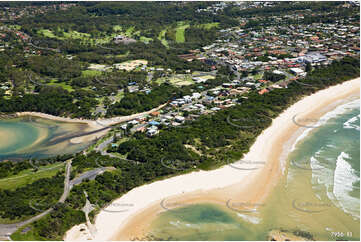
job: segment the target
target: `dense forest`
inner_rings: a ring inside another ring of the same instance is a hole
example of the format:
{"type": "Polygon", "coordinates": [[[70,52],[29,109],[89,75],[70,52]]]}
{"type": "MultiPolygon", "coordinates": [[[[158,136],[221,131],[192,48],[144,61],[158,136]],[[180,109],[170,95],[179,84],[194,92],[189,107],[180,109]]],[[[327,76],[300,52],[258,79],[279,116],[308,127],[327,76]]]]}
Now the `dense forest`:
{"type": "MultiPolygon", "coordinates": [[[[48,216],[33,223],[30,231],[23,234],[18,233],[14,235],[18,239],[26,238],[29,232],[35,239],[60,240],[64,232],[72,226],[85,220],[80,216],[74,221],[71,215],[76,214],[85,202],[83,191],[87,191],[90,201],[101,206],[133,188],[153,180],[189,171],[195,169],[211,169],[241,158],[249,149],[259,134],[272,123],[272,119],[277,116],[285,109],[303,97],[325,88],[359,76],[360,72],[360,60],[347,57],[339,61],[333,62],[330,66],[317,69],[309,73],[302,82],[313,86],[302,85],[296,82],[290,83],[286,89],[276,89],[264,95],[259,95],[255,92],[249,93],[248,98],[240,100],[241,104],[218,112],[213,115],[202,116],[195,121],[188,123],[182,128],[172,128],[161,131],[159,135],[152,138],[148,138],[141,134],[137,134],[129,140],[122,143],[115,151],[134,161],[114,159],[94,152],[87,155],[77,154],[73,160],[73,164],[75,168],[72,172],[73,177],[88,168],[103,166],[114,166],[116,170],[97,176],[95,180],[85,182],[74,187],[62,210],[55,210],[48,216]],[[185,144],[194,146],[198,150],[197,154],[191,149],[186,148],[185,144]],[[234,122],[241,122],[236,126],[229,122],[230,118],[234,122]]],[[[6,194],[4,204],[14,199],[10,191],[0,191],[6,194]]],[[[91,212],[93,217],[95,212],[91,212]]]]}
{"type": "Polygon", "coordinates": [[[17,188],[14,190],[4,190],[0,189],[0,194],[1,198],[0,205],[0,217],[3,218],[14,220],[22,219],[38,213],[45,210],[51,206],[56,204],[58,200],[63,192],[64,181],[64,177],[62,173],[58,173],[55,177],[46,178],[42,178],[38,180],[33,183],[17,188]]]}
{"type": "Polygon", "coordinates": [[[89,98],[90,97],[83,96],[83,98],[73,103],[73,94],[71,94],[67,91],[59,87],[47,87],[40,87],[39,94],[25,94],[21,96],[14,97],[10,99],[0,98],[0,111],[4,113],[9,113],[25,111],[30,111],[41,112],[54,115],[61,116],[80,117],[91,118],[91,110],[96,103],[96,101],[89,98]]]}

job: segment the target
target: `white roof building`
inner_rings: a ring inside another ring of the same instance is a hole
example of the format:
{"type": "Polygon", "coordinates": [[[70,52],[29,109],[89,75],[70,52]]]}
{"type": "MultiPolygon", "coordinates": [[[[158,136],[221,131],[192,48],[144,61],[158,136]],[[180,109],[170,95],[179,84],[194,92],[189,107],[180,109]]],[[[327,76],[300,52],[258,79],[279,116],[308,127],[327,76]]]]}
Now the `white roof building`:
{"type": "Polygon", "coordinates": [[[181,116],[176,116],[175,119],[176,121],[181,123],[184,122],[185,118],[181,116]]]}
{"type": "Polygon", "coordinates": [[[302,70],[303,69],[297,68],[290,68],[290,71],[295,74],[301,76],[305,76],[306,74],[307,73],[302,70]]]}
{"type": "Polygon", "coordinates": [[[137,120],[132,120],[127,123],[135,125],[139,123],[137,120]]]}
{"type": "Polygon", "coordinates": [[[278,70],[274,70],[273,73],[276,74],[280,74],[278,75],[284,74],[284,73],[278,70]]]}
{"type": "Polygon", "coordinates": [[[289,70],[295,74],[300,74],[305,72],[302,70],[303,69],[298,68],[289,68],[291,69],[289,70]]]}
{"type": "Polygon", "coordinates": [[[193,98],[197,99],[201,97],[201,94],[199,93],[193,93],[192,95],[192,99],[193,98]]]}

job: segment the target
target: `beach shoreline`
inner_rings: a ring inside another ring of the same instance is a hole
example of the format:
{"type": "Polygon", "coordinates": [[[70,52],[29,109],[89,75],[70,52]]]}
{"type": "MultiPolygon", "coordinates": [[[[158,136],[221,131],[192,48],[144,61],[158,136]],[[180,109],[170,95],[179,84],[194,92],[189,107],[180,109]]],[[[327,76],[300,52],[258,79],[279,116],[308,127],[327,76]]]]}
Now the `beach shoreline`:
{"type": "Polygon", "coordinates": [[[39,112],[17,112],[14,114],[18,117],[26,116],[30,116],[42,118],[51,120],[56,121],[64,122],[79,123],[83,123],[91,125],[92,125],[96,122],[94,120],[90,120],[84,119],[74,118],[62,117],[48,114],[39,112]]]}
{"type": "Polygon", "coordinates": [[[90,126],[96,128],[101,128],[105,126],[109,126],[120,123],[132,120],[144,115],[146,115],[151,113],[157,111],[167,105],[169,103],[166,103],[147,111],[126,116],[119,116],[110,118],[98,119],[94,120],[77,118],[62,117],[48,114],[39,112],[17,112],[16,111],[15,116],[19,117],[26,116],[31,116],[38,117],[51,120],[63,122],[82,123],[88,124],[90,126]]]}
{"type": "Polygon", "coordinates": [[[296,115],[300,118],[318,118],[342,103],[345,98],[352,97],[359,97],[360,85],[360,77],[317,92],[300,100],[288,108],[272,121],[272,125],[266,129],[259,135],[249,151],[241,160],[256,161],[265,161],[264,166],[254,170],[240,170],[228,165],[212,171],[198,171],[155,182],[135,188],[116,200],[111,204],[127,203],[133,205],[131,209],[121,213],[110,213],[103,210],[96,216],[95,223],[96,232],[91,234],[86,231],[80,232],[79,228],[85,226],[79,225],[75,226],[66,233],[64,240],[85,240],[89,239],[102,240],[129,240],[137,238],[142,238],[149,232],[150,224],[160,212],[167,211],[164,207],[164,201],[173,201],[169,204],[176,204],[174,207],[195,203],[212,203],[225,204],[230,201],[254,204],[263,202],[278,182],[283,172],[285,155],[290,151],[290,147],[297,141],[298,136],[308,128],[296,125],[292,118],[296,115]]]}
{"type": "Polygon", "coordinates": [[[105,135],[106,135],[109,129],[101,130],[107,127],[109,127],[116,124],[129,121],[149,114],[153,112],[157,111],[167,105],[167,102],[151,110],[126,116],[120,116],[106,119],[102,119],[92,120],[75,118],[61,117],[43,113],[39,112],[18,112],[14,114],[18,117],[30,116],[62,122],[79,123],[87,124],[89,127],[87,131],[91,131],[102,130],[95,133],[74,138],[70,140],[71,143],[76,144],[82,143],[88,141],[94,140],[100,138],[105,135]]]}

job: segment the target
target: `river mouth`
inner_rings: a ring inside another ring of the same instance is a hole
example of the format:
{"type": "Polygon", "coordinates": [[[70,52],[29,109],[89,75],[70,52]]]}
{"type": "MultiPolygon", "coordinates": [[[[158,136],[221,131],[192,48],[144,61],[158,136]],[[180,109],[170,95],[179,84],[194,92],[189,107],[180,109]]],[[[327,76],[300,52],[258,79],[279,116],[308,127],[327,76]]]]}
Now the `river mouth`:
{"type": "Polygon", "coordinates": [[[19,160],[33,158],[45,158],[59,155],[79,152],[89,146],[94,141],[88,140],[75,144],[70,140],[78,135],[80,136],[85,133],[91,131],[90,125],[79,123],[62,122],[31,116],[24,116],[15,118],[0,120],[0,161],[5,160],[19,160]]]}

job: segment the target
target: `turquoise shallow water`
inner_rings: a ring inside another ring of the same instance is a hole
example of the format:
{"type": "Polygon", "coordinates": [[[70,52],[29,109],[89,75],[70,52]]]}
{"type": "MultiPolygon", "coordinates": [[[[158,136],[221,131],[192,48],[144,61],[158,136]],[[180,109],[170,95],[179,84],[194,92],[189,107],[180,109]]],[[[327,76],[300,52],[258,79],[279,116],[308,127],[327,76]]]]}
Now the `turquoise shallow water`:
{"type": "Polygon", "coordinates": [[[85,124],[59,122],[40,118],[30,117],[22,117],[18,118],[5,120],[0,120],[0,161],[9,159],[14,160],[29,158],[44,158],[62,154],[79,152],[91,143],[87,142],[79,144],[71,144],[67,138],[75,134],[80,134],[89,127],[85,124]]]}
{"type": "Polygon", "coordinates": [[[30,124],[25,122],[19,122],[15,123],[11,121],[0,121],[0,133],[3,132],[1,144],[0,149],[0,154],[3,155],[15,152],[20,147],[25,147],[30,145],[35,142],[39,135],[39,131],[34,127],[30,124]]]}
{"type": "Polygon", "coordinates": [[[211,204],[196,204],[185,207],[176,209],[163,213],[155,222],[152,234],[159,238],[167,240],[221,240],[263,240],[267,233],[260,233],[255,226],[249,226],[249,223],[240,219],[235,213],[232,213],[222,206],[211,204]]]}
{"type": "Polygon", "coordinates": [[[168,240],[268,240],[268,233],[272,230],[286,230],[291,234],[297,231],[303,231],[312,235],[315,240],[360,240],[360,234],[360,143],[360,108],[359,99],[340,106],[320,119],[320,125],[308,129],[302,139],[295,145],[293,150],[288,156],[284,174],[279,183],[263,205],[253,213],[242,213],[231,211],[227,206],[206,204],[197,204],[164,212],[153,222],[150,234],[158,238],[168,240]]]}

